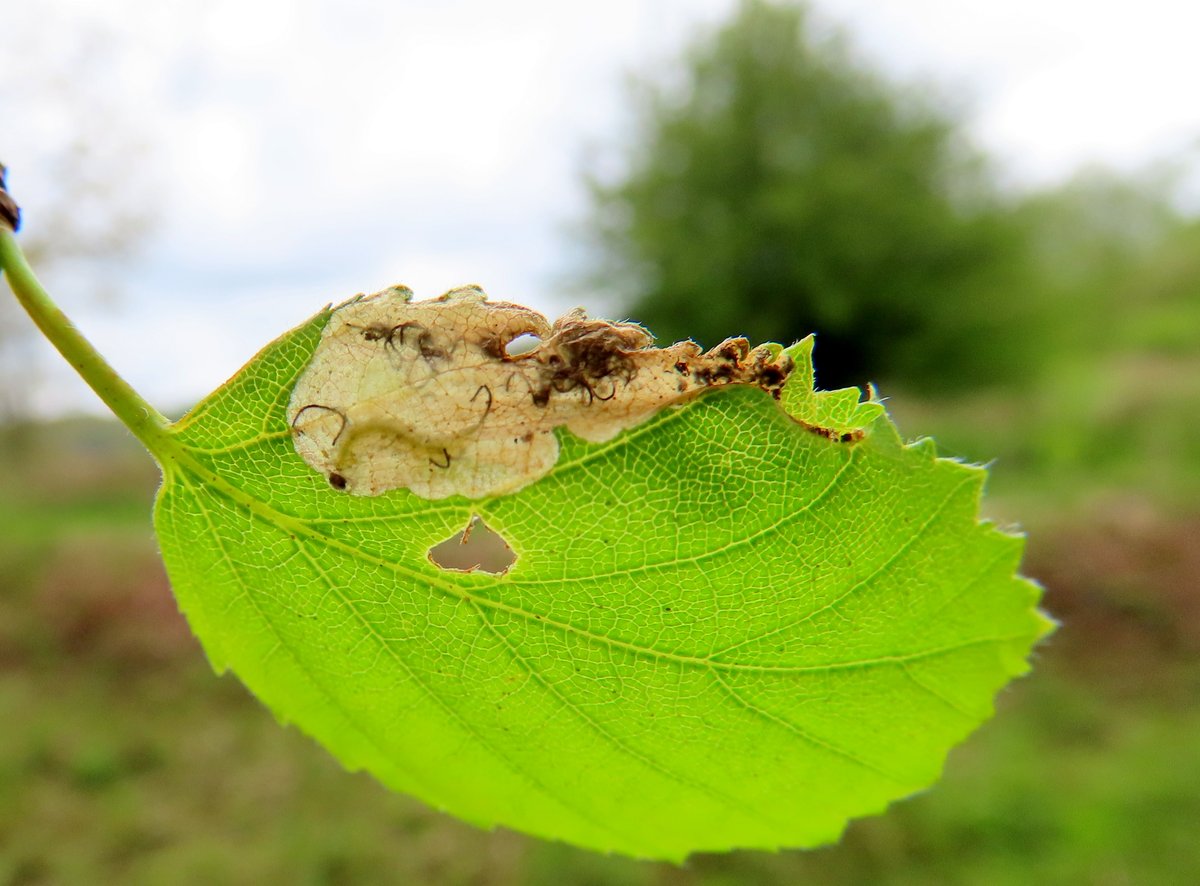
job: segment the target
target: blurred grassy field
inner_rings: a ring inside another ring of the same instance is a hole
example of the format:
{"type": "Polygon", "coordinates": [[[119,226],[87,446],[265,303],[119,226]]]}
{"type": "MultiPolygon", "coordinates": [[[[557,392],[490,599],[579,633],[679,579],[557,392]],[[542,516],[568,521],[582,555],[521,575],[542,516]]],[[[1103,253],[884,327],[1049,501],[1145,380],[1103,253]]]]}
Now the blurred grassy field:
{"type": "MultiPolygon", "coordinates": [[[[1000,715],[951,756],[946,776],[932,791],[898,805],[886,816],[854,823],[839,846],[816,851],[698,856],[682,868],[604,857],[503,832],[482,833],[348,773],[296,730],[280,727],[232,677],[215,678],[177,611],[157,559],[148,515],[157,471],[122,430],[106,422],[78,420],[6,429],[0,497],[0,883],[590,884],[1007,883],[1184,884],[1200,881],[1200,509],[1189,510],[1184,464],[1200,464],[1187,447],[1172,449],[1166,466],[1110,456],[1098,421],[1087,420],[1089,440],[1028,439],[1041,414],[1010,403],[974,401],[934,411],[915,405],[899,412],[902,431],[939,431],[965,457],[1002,453],[990,507],[1001,520],[1022,518],[1031,535],[1026,571],[1047,584],[1047,607],[1064,625],[1039,652],[1036,672],[1003,694],[1000,715]]],[[[1153,440],[1186,434],[1184,403],[1198,403],[1194,375],[1154,404],[1153,440]]]]}

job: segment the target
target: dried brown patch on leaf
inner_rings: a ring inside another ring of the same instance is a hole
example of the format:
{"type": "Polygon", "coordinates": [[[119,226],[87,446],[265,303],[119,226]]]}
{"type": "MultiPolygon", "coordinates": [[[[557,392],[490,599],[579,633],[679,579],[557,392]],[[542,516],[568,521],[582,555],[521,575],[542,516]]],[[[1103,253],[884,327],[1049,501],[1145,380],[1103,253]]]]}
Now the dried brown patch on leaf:
{"type": "Polygon", "coordinates": [[[602,443],[660,411],[712,387],[733,384],[758,386],[777,395],[791,369],[791,360],[770,345],[751,349],[745,339],[731,339],[705,353],[692,341],[655,349],[652,336],[638,325],[589,318],[579,309],[550,324],[543,315],[519,305],[489,302],[477,286],[454,290],[436,299],[414,302],[408,288],[397,287],[351,301],[335,310],[310,363],[293,390],[288,410],[297,452],[335,488],[359,495],[377,495],[402,486],[430,500],[458,494],[476,498],[513,492],[547,474],[557,460],[559,448],[553,430],[561,425],[585,440],[602,443]],[[536,336],[541,343],[525,353],[510,355],[507,345],[523,334],[536,336]]]}

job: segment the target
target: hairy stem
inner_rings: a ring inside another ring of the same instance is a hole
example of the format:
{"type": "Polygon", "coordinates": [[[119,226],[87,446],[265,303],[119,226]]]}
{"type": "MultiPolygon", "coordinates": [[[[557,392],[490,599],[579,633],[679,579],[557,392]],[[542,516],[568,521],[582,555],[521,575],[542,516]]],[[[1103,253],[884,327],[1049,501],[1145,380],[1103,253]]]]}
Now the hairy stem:
{"type": "Polygon", "coordinates": [[[0,224],[0,266],[18,300],[42,332],[119,419],[153,453],[160,448],[169,421],[141,397],[113,368],[86,338],[78,331],[37,280],[13,234],[6,225],[0,224]]]}

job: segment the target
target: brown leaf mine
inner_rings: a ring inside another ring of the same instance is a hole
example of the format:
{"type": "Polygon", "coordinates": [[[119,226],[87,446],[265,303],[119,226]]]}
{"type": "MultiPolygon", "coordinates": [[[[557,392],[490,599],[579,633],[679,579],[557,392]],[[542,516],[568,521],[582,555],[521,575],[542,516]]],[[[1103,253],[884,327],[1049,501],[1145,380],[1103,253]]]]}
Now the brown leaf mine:
{"type": "Polygon", "coordinates": [[[427,301],[413,302],[409,289],[397,287],[350,301],[333,311],[312,359],[293,390],[287,413],[297,452],[335,488],[359,495],[377,495],[402,486],[429,500],[455,495],[477,498],[514,492],[550,472],[560,452],[553,429],[562,426],[587,441],[601,442],[709,388],[731,384],[754,385],[777,395],[792,367],[791,360],[766,344],[752,351],[744,338],[730,339],[705,354],[693,341],[655,349],[651,335],[638,325],[589,318],[578,308],[551,324],[541,314],[516,304],[488,302],[482,290],[468,286],[427,301]],[[507,345],[522,335],[540,338],[538,346],[518,355],[510,355],[507,345]]]}

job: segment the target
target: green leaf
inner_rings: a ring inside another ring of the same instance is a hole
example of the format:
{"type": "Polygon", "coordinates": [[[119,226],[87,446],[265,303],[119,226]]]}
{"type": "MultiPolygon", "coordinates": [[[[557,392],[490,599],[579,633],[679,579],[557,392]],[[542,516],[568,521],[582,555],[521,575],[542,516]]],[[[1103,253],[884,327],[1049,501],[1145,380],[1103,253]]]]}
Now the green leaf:
{"type": "Polygon", "coordinates": [[[857,387],[825,392],[816,391],[812,357],[815,339],[812,334],[784,351],[795,360],[796,367],[781,393],[780,401],[785,411],[796,418],[815,427],[828,429],[836,435],[851,434],[867,429],[879,419],[886,419],[883,405],[873,399],[863,401],[857,387]]]}
{"type": "Polygon", "coordinates": [[[154,445],[165,473],[155,520],[175,593],[216,669],[231,668],[280,717],[315,737],[347,766],[481,826],[499,825],[600,850],[677,860],[696,850],[813,846],[835,840],[849,818],[874,813],[936,780],[948,749],[990,716],[995,692],[1027,668],[1026,656],[1051,623],[1035,610],[1040,589],[1015,574],[1023,541],[976,520],[984,470],[937,458],[929,440],[905,447],[878,404],[859,404],[857,393],[812,394],[809,339],[790,350],[798,365],[779,402],[756,388],[712,391],[599,445],[560,431],[561,456],[550,474],[517,493],[490,499],[427,501],[402,488],[373,499],[337,493],[295,453],[285,414],[289,393],[317,345],[328,311],[272,344],[154,445]],[[428,548],[462,530],[475,515],[505,538],[518,558],[504,576],[443,571],[428,559],[428,548]],[[841,442],[813,432],[803,422],[866,434],[860,442],[841,442]]]}

